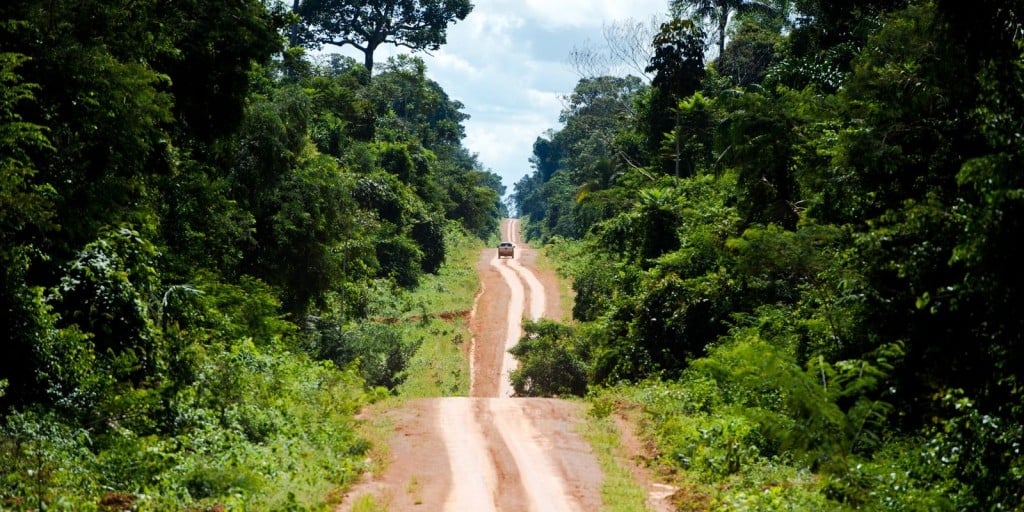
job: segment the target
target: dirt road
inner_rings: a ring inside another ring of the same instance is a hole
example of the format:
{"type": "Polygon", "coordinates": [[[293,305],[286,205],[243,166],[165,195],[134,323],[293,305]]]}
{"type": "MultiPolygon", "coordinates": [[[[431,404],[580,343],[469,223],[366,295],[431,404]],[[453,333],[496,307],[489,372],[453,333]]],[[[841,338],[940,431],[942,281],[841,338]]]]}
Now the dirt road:
{"type": "MultiPolygon", "coordinates": [[[[592,511],[601,510],[600,487],[603,475],[589,446],[578,435],[576,426],[583,412],[579,403],[552,399],[514,398],[508,375],[516,363],[506,351],[521,338],[523,318],[562,317],[555,276],[550,272],[539,272],[534,264],[536,253],[519,239],[518,220],[504,220],[501,228],[504,239],[516,243],[515,259],[498,259],[496,249],[482,250],[477,269],[482,283],[471,320],[473,340],[470,356],[472,373],[471,397],[443,398],[416,400],[392,414],[396,435],[390,442],[390,461],[385,473],[352,493],[371,493],[388,511],[553,511],[592,511]]],[[[347,499],[339,510],[348,510],[354,499],[347,499]]]]}
{"type": "MultiPolygon", "coordinates": [[[[557,279],[552,275],[544,275],[551,284],[545,288],[535,272],[535,251],[521,243],[518,219],[507,219],[501,225],[502,239],[516,244],[516,258],[499,259],[494,251],[484,251],[480,257],[500,276],[500,283],[491,275],[482,272],[481,279],[483,290],[477,300],[473,328],[474,336],[481,341],[474,343],[471,371],[473,378],[470,395],[489,397],[512,397],[513,391],[508,376],[516,367],[516,361],[507,351],[522,337],[522,321],[528,306],[530,319],[537,320],[548,314],[546,288],[557,291],[557,279]],[[488,291],[496,285],[508,287],[509,295],[507,301],[498,301],[494,304],[487,304],[494,296],[494,291],[488,291]],[[505,312],[505,330],[497,328],[495,321],[499,319],[503,308],[505,312]],[[494,368],[497,356],[501,357],[499,366],[494,368]],[[484,316],[481,307],[488,309],[489,315],[484,316]],[[496,395],[492,390],[497,385],[496,395]]],[[[554,307],[547,317],[554,318],[558,308],[554,307]]]]}

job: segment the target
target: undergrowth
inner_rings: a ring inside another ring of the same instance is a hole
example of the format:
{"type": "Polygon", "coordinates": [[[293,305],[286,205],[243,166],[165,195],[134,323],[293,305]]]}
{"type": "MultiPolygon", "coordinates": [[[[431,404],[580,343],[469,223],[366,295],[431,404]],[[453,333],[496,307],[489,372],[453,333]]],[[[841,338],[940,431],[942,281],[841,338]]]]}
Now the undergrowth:
{"type": "Polygon", "coordinates": [[[651,510],[645,505],[646,497],[644,489],[640,487],[626,468],[628,462],[624,459],[628,456],[621,444],[621,434],[609,415],[611,410],[600,407],[601,401],[597,401],[591,408],[588,420],[579,427],[582,434],[594,451],[604,475],[601,490],[602,500],[608,512],[634,512],[651,510]]]}
{"type": "Polygon", "coordinates": [[[686,490],[677,494],[675,505],[683,510],[744,511],[809,511],[886,510],[915,511],[974,510],[978,503],[969,486],[955,476],[959,464],[978,459],[980,446],[1000,443],[1010,450],[1021,429],[999,424],[996,418],[971,413],[971,401],[953,396],[951,405],[965,412],[959,420],[925,431],[931,435],[901,436],[890,433],[881,417],[871,419],[866,405],[838,406],[814,379],[824,375],[834,387],[853,386],[855,381],[842,382],[837,369],[805,371],[788,365],[787,358],[763,344],[734,342],[713,349],[706,358],[697,361],[676,381],[654,379],[591,391],[594,409],[630,408],[642,411],[640,423],[642,436],[656,448],[656,464],[664,474],[675,475],[676,485],[686,490]]]}
{"type": "Polygon", "coordinates": [[[459,232],[450,232],[447,239],[448,259],[436,275],[424,276],[420,286],[405,299],[411,307],[402,320],[403,335],[408,339],[416,340],[419,348],[409,361],[405,381],[397,390],[399,396],[408,398],[425,397],[468,396],[470,379],[467,352],[472,338],[469,328],[469,318],[479,283],[474,267],[481,247],[479,240],[459,232]]]}
{"type": "MultiPolygon", "coordinates": [[[[153,510],[157,511],[206,510],[331,510],[362,473],[380,470],[381,448],[371,444],[385,437],[386,424],[367,425],[356,416],[373,402],[399,400],[409,397],[467,395],[468,369],[463,351],[470,339],[467,322],[478,285],[473,266],[480,247],[478,240],[450,229],[446,242],[451,259],[436,274],[425,277],[416,292],[403,292],[383,283],[368,305],[369,321],[344,321],[324,313],[298,327],[275,312],[279,305],[267,286],[253,280],[236,286],[202,278],[164,302],[161,330],[152,331],[175,350],[169,367],[161,369],[163,380],[113,387],[102,376],[54,349],[54,370],[78,372],[56,376],[79,387],[65,403],[9,411],[0,428],[0,510],[153,510]],[[101,386],[106,386],[103,396],[87,394],[101,386]],[[59,368],[67,360],[80,366],[59,368]]],[[[54,343],[82,342],[74,331],[65,331],[54,343]]]]}
{"type": "Polygon", "coordinates": [[[258,349],[251,343],[241,343],[226,351],[209,354],[194,385],[170,397],[174,435],[146,435],[117,424],[99,434],[71,423],[52,412],[22,411],[8,415],[0,431],[2,509],[9,510],[202,510],[220,506],[228,510],[324,510],[334,490],[350,483],[364,470],[364,454],[369,446],[357,436],[353,416],[366,401],[360,378],[350,369],[342,370],[275,348],[258,349]]]}

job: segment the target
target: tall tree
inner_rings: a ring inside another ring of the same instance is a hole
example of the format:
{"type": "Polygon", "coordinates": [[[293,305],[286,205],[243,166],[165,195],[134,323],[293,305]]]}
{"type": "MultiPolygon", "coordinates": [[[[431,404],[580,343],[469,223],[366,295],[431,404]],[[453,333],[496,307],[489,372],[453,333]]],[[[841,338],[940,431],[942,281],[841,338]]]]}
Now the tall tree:
{"type": "Polygon", "coordinates": [[[714,27],[714,34],[717,38],[717,55],[722,55],[725,50],[725,41],[729,24],[735,14],[740,14],[758,11],[770,13],[779,12],[779,9],[766,2],[746,0],[672,0],[671,5],[673,12],[676,16],[690,15],[702,20],[714,27]]]}
{"type": "Polygon", "coordinates": [[[417,51],[438,50],[446,41],[446,31],[449,24],[462,20],[472,11],[473,5],[469,0],[365,0],[361,1],[343,0],[295,0],[293,7],[305,25],[305,32],[299,36],[306,43],[317,47],[327,44],[339,46],[351,46],[363,53],[365,67],[372,72],[374,61],[374,52],[382,44],[387,43],[417,51]]]}
{"type": "MultiPolygon", "coordinates": [[[[692,95],[699,90],[706,73],[704,63],[704,31],[691,20],[676,18],[661,25],[661,30],[653,41],[654,55],[646,71],[655,73],[652,82],[653,90],[645,110],[647,133],[646,134],[648,151],[657,152],[661,144],[662,134],[675,130],[675,141],[679,142],[682,138],[679,133],[680,123],[677,101],[692,95]],[[674,120],[663,113],[675,110],[676,115],[674,120]]],[[[681,147],[677,143],[672,156],[674,173],[678,176],[680,171],[681,156],[681,147]]]]}
{"type": "Polygon", "coordinates": [[[761,83],[767,75],[771,66],[783,58],[778,48],[784,38],[777,33],[750,22],[744,22],[737,30],[734,36],[717,60],[716,67],[720,74],[730,77],[736,85],[743,87],[761,83]]]}
{"type": "Polygon", "coordinates": [[[566,150],[565,159],[575,185],[600,182],[607,184],[613,167],[607,164],[611,159],[621,164],[621,151],[615,141],[626,121],[634,117],[633,104],[636,97],[646,87],[640,79],[631,75],[623,78],[607,76],[581,79],[566,100],[568,104],[561,112],[559,120],[566,125],[560,133],[560,141],[566,150]]]}
{"type": "Polygon", "coordinates": [[[645,71],[655,74],[651,84],[657,89],[676,99],[687,97],[698,90],[705,74],[703,46],[701,42],[704,36],[703,31],[690,20],[676,18],[661,25],[660,31],[653,39],[654,55],[645,71]]]}

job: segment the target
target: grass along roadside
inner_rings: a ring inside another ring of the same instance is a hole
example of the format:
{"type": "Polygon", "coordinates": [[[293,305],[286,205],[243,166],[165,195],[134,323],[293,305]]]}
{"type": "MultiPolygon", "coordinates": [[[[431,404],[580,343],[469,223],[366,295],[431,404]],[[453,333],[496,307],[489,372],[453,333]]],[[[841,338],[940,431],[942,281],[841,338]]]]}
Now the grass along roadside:
{"type": "Polygon", "coordinates": [[[621,434],[611,417],[602,412],[600,403],[594,402],[585,421],[579,425],[579,431],[592,448],[604,473],[604,479],[601,490],[602,499],[606,512],[647,512],[652,510],[646,506],[646,493],[637,483],[627,467],[629,455],[621,443],[621,434]]]}
{"type": "MultiPolygon", "coordinates": [[[[623,444],[623,433],[615,420],[615,415],[623,412],[616,410],[615,399],[599,393],[586,399],[591,404],[588,413],[578,427],[578,431],[592,448],[604,473],[604,479],[601,490],[602,500],[606,512],[650,512],[654,510],[648,506],[648,497],[633,468],[636,462],[632,459],[638,455],[632,451],[639,448],[629,448],[623,444]]],[[[563,313],[558,322],[573,324],[572,313],[575,294],[572,288],[572,281],[567,272],[561,271],[559,267],[559,253],[580,250],[578,243],[560,240],[554,245],[545,245],[537,248],[536,266],[539,270],[555,272],[558,277],[558,290],[563,313]]],[[[636,424],[637,417],[623,414],[622,421],[636,424]]]]}
{"type": "Polygon", "coordinates": [[[539,271],[546,272],[554,272],[558,277],[558,292],[562,311],[561,318],[554,319],[563,323],[572,323],[572,312],[575,295],[572,285],[572,281],[570,277],[564,273],[559,271],[557,264],[549,256],[549,246],[543,246],[536,249],[537,257],[535,263],[539,271]]]}
{"type": "Polygon", "coordinates": [[[403,320],[405,338],[420,341],[419,348],[410,360],[405,381],[398,389],[399,398],[413,398],[455,396],[467,396],[469,391],[469,364],[466,355],[467,345],[472,338],[469,328],[469,317],[479,285],[474,266],[482,246],[479,240],[464,234],[448,234],[448,259],[437,274],[425,276],[421,284],[407,299],[413,307],[403,320]]]}

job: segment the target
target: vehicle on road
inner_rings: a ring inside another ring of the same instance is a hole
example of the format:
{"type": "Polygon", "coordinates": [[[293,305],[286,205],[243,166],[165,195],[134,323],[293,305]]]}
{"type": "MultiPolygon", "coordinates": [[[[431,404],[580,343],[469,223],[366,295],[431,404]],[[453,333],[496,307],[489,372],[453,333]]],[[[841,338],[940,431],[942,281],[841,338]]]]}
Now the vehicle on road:
{"type": "Polygon", "coordinates": [[[510,242],[501,242],[498,246],[498,257],[499,259],[503,257],[514,258],[514,245],[510,242]]]}

